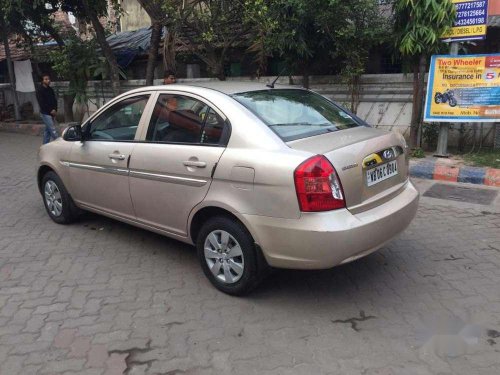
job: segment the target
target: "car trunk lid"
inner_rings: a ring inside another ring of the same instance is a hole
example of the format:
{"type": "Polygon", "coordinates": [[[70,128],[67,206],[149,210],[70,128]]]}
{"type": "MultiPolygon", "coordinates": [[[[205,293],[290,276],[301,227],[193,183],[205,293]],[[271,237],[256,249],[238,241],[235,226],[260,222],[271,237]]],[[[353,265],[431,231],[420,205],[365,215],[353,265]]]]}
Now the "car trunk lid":
{"type": "Polygon", "coordinates": [[[369,209],[386,201],[399,192],[406,183],[408,176],[408,167],[404,143],[400,136],[394,133],[367,127],[358,127],[287,142],[288,146],[294,149],[325,155],[330,161],[336,170],[342,184],[347,208],[354,212],[360,212],[369,209]],[[391,167],[397,169],[397,174],[391,176],[387,171],[394,173],[391,167]]]}

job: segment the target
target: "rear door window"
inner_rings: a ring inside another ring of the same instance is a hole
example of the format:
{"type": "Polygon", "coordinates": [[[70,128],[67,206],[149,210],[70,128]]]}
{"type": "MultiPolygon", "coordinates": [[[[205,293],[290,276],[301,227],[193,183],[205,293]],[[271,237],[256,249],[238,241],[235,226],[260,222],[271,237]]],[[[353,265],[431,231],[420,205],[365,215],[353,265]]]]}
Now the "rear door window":
{"type": "Polygon", "coordinates": [[[269,127],[285,141],[289,141],[354,127],[361,125],[349,114],[322,96],[306,90],[294,89],[272,89],[270,90],[256,91],[234,94],[233,98],[246,107],[256,115],[269,127]]]}
{"type": "Polygon", "coordinates": [[[197,144],[220,145],[224,143],[227,124],[215,111],[206,104],[199,100],[186,96],[174,94],[160,94],[153,110],[146,137],[146,141],[164,143],[197,144]]]}

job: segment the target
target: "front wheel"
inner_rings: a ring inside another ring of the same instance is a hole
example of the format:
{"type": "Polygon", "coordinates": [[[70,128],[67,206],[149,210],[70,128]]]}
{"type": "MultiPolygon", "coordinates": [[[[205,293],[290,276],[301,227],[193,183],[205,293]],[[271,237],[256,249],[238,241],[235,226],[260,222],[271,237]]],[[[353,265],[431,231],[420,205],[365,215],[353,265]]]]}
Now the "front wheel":
{"type": "Polygon", "coordinates": [[[58,175],[51,171],[45,174],[42,179],[42,192],[44,204],[47,212],[53,221],[59,224],[67,224],[77,220],[79,211],[58,175]]]}
{"type": "Polygon", "coordinates": [[[438,104],[442,103],[443,99],[442,94],[438,92],[438,93],[435,94],[435,103],[438,104]]]}
{"type": "Polygon", "coordinates": [[[200,264],[206,276],[216,288],[228,294],[235,295],[242,295],[250,291],[257,286],[262,279],[264,274],[263,263],[259,262],[257,250],[252,237],[242,224],[227,217],[215,217],[208,220],[202,227],[197,238],[197,248],[200,264]]]}
{"type": "Polygon", "coordinates": [[[457,100],[453,97],[451,96],[449,99],[449,104],[451,107],[455,107],[457,104],[457,100]]]}

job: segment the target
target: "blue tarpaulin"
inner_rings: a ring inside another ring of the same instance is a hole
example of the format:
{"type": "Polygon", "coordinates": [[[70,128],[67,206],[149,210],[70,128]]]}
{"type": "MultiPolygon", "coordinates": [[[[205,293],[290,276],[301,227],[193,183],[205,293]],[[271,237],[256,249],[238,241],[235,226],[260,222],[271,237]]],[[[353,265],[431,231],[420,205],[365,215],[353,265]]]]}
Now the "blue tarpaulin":
{"type": "Polygon", "coordinates": [[[150,46],[151,32],[151,27],[147,28],[143,28],[133,31],[119,32],[108,37],[107,40],[114,53],[121,68],[127,68],[137,55],[147,54],[150,46]]]}

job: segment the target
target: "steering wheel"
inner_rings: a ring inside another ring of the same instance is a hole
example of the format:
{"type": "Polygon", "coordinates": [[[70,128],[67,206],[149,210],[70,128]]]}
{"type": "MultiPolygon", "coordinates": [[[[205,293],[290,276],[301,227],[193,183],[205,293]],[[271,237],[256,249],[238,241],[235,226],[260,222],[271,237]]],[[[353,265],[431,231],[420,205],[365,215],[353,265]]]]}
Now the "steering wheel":
{"type": "Polygon", "coordinates": [[[97,130],[91,133],[91,139],[108,139],[110,140],[115,139],[112,136],[105,132],[103,131],[97,130]]]}

